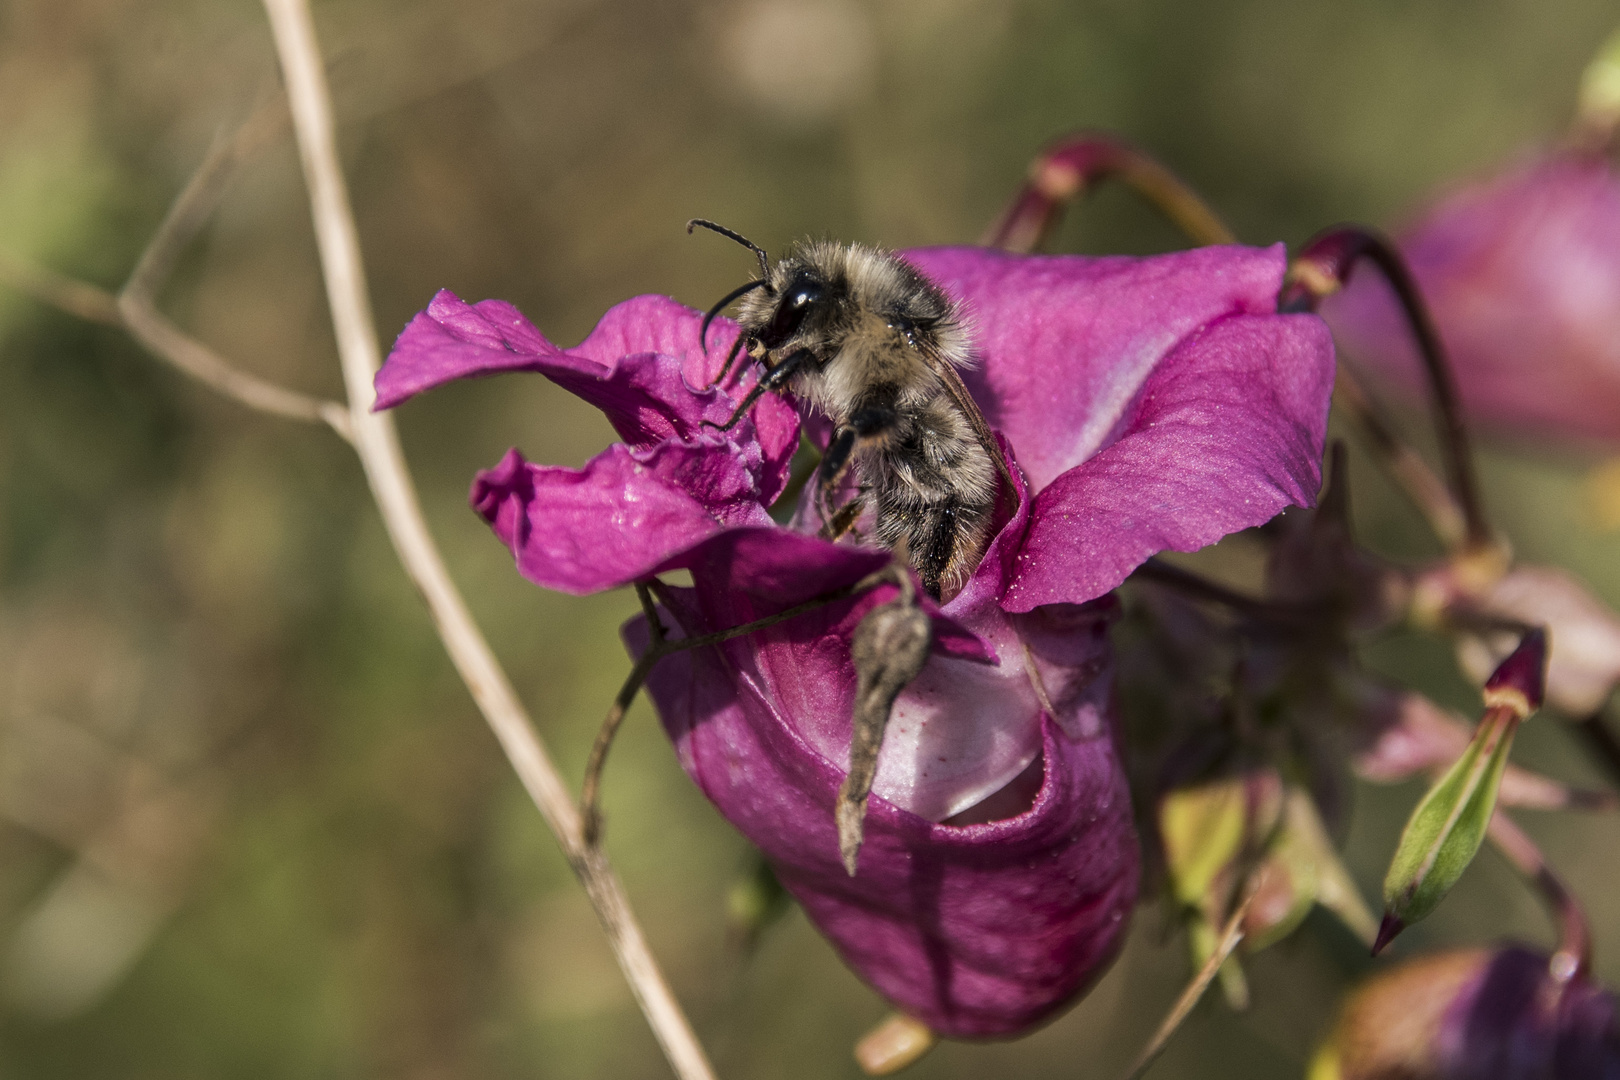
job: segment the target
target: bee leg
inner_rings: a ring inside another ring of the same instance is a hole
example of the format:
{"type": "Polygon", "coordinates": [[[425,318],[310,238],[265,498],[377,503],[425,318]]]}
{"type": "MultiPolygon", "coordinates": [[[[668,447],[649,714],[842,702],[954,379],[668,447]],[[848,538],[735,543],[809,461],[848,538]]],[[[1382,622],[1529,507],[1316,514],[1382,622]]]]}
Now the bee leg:
{"type": "Polygon", "coordinates": [[[849,468],[852,451],[855,445],[856,433],[852,427],[842,427],[836,431],[823,455],[817,474],[817,504],[824,526],[829,525],[829,512],[832,506],[832,498],[838,485],[849,468]]]}
{"type": "Polygon", "coordinates": [[[946,502],[928,507],[914,535],[913,560],[923,587],[936,600],[940,598],[941,584],[956,552],[958,540],[960,507],[954,502],[946,502]]]}
{"type": "Polygon", "coordinates": [[[765,392],[778,389],[785,385],[794,373],[807,362],[812,362],[815,356],[807,350],[798,350],[767,371],[751,389],[729,419],[723,424],[717,424],[705,419],[701,425],[723,431],[732,429],[765,392]]]}
{"type": "Polygon", "coordinates": [[[731,347],[720,370],[709,385],[713,386],[717,385],[724,386],[728,375],[746,339],[743,335],[739,335],[731,347]]]}
{"type": "MultiPolygon", "coordinates": [[[[860,447],[887,440],[898,418],[894,410],[879,406],[868,406],[854,413],[847,424],[837,429],[827,447],[818,472],[818,505],[826,532],[848,509],[848,503],[829,518],[834,493],[850,467],[854,451],[860,447]]],[[[853,516],[835,535],[841,535],[855,521],[853,516]]]]}
{"type": "Polygon", "coordinates": [[[860,517],[865,508],[865,498],[858,496],[851,499],[825,520],[823,527],[818,534],[821,538],[836,541],[851,530],[860,517]]]}

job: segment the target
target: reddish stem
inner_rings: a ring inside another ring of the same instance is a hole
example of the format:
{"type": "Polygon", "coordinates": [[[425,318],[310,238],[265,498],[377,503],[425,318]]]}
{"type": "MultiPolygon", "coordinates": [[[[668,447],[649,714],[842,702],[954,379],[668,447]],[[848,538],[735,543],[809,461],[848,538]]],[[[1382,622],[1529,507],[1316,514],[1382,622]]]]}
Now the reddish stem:
{"type": "Polygon", "coordinates": [[[1103,179],[1116,178],[1129,185],[1200,245],[1235,243],[1235,237],[1208,206],[1190,187],[1150,156],[1116,136],[1088,131],[1064,137],[1049,146],[1032,162],[1029,177],[1008,208],[984,236],[983,246],[1028,253],[1041,247],[1069,205],[1103,179]]]}
{"type": "Polygon", "coordinates": [[[1491,543],[1491,531],[1484,514],[1471,446],[1449,359],[1417,285],[1398,250],[1386,238],[1365,226],[1345,225],[1325,230],[1308,242],[1295,261],[1279,301],[1279,311],[1315,311],[1323,299],[1347,285],[1358,262],[1367,258],[1377,267],[1396,294],[1418,346],[1424,364],[1449,483],[1464,514],[1469,542],[1476,547],[1491,543]]]}
{"type": "Polygon", "coordinates": [[[1549,908],[1558,930],[1558,948],[1550,963],[1550,973],[1560,982],[1565,982],[1590,969],[1592,941],[1589,922],[1578,900],[1551,868],[1542,853],[1527,834],[1498,808],[1493,814],[1488,826],[1488,834],[1497,848],[1534,887],[1549,908]]]}

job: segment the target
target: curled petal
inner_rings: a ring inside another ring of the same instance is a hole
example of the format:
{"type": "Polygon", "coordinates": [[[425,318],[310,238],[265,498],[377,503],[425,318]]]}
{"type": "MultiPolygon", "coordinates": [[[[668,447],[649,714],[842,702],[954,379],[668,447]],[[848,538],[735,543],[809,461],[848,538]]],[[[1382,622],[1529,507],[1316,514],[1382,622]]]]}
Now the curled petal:
{"type": "MultiPolygon", "coordinates": [[[[1028,524],[1029,500],[1020,471],[1013,467],[1015,505],[990,542],[981,563],[959,594],[944,606],[944,614],[982,642],[983,656],[960,659],[937,654],[895,702],[883,742],[873,791],[897,805],[935,821],[960,813],[1010,783],[1040,754],[1041,693],[1046,692],[1060,723],[1079,728],[1094,728],[1104,704],[1069,689],[1078,677],[1095,692],[1097,685],[1084,661],[1043,663],[1029,650],[1032,628],[1021,627],[998,606],[1028,524]],[[970,661],[989,657],[994,666],[970,661]]],[[[831,761],[848,762],[855,681],[849,655],[853,627],[828,622],[824,639],[755,637],[762,680],[805,739],[831,761]]],[[[737,600],[749,588],[739,583],[738,566],[718,562],[708,569],[693,571],[705,608],[706,626],[736,625],[766,613],[756,603],[737,600]]],[[[791,548],[770,548],[773,560],[791,556],[791,548]]]]}
{"type": "MultiPolygon", "coordinates": [[[[1136,890],[1137,854],[1126,788],[1106,723],[1076,739],[1052,722],[1042,723],[1041,780],[1031,806],[1008,820],[956,826],[931,822],[876,796],[869,801],[859,873],[851,879],[841,863],[832,809],[844,770],[801,736],[798,718],[787,716],[746,650],[727,646],[679,653],[656,666],[647,684],[684,767],[725,816],[768,855],[786,886],[854,969],[908,1013],[943,1035],[986,1038],[1016,1033],[1049,1015],[1086,987],[1117,949],[1136,890]]],[[[682,589],[671,596],[681,623],[704,619],[698,598],[682,589]]],[[[1106,668],[1105,617],[1086,638],[1099,667],[1106,668]]],[[[644,647],[644,627],[632,626],[632,647],[644,647]]]]}
{"type": "Polygon", "coordinates": [[[1210,324],[1232,314],[1269,315],[1274,312],[1287,260],[1280,245],[1272,248],[1210,247],[1150,258],[1029,257],[976,248],[913,249],[903,255],[965,307],[973,325],[980,365],[963,377],[991,424],[1006,434],[1037,492],[1123,435],[1158,366],[1210,324]]]}
{"type": "Polygon", "coordinates": [[[674,555],[734,524],[770,524],[760,504],[753,474],[739,452],[709,445],[666,442],[640,451],[616,443],[579,470],[529,464],[515,448],[493,469],[480,473],[473,486],[470,503],[515,555],[520,572],[536,584],[579,595],[614,587],[649,576],[674,555]]]}
{"type": "MultiPolygon", "coordinates": [[[[683,569],[690,571],[704,601],[705,632],[722,630],[759,619],[856,585],[890,563],[892,557],[884,551],[838,544],[764,525],[731,529],[671,556],[655,568],[655,572],[683,569]]],[[[893,598],[898,590],[891,584],[881,584],[849,597],[820,606],[778,626],[789,640],[814,642],[817,647],[833,652],[837,647],[823,639],[831,635],[843,640],[843,670],[848,671],[848,638],[869,608],[893,598]]],[[[995,657],[983,641],[926,596],[918,598],[934,622],[934,650],[943,657],[967,660],[979,665],[995,662],[995,657]]],[[[747,635],[749,643],[766,639],[777,626],[747,635]]]]}
{"type": "Polygon", "coordinates": [[[1240,529],[1261,524],[1289,505],[1310,505],[1318,487],[1334,354],[1325,327],[1312,316],[1233,316],[1217,322],[1182,344],[1156,366],[1111,443],[1037,494],[1029,533],[1002,605],[1011,611],[1026,611],[1045,603],[1087,601],[1114,588],[1143,560],[1162,550],[1193,551],[1240,529]]]}
{"type": "MultiPolygon", "coordinates": [[[[711,328],[708,355],[697,343],[701,314],[660,296],[640,296],[613,307],[580,346],[565,351],[552,344],[510,304],[495,299],[469,304],[444,289],[406,327],[376,378],[377,408],[390,408],[423,391],[456,379],[513,371],[539,372],[602,410],[626,443],[641,448],[666,439],[695,440],[729,420],[736,403],[727,393],[706,383],[736,336],[736,325],[719,319],[711,328]]],[[[767,394],[729,436],[734,443],[761,455],[761,500],[769,505],[785,486],[789,461],[798,444],[798,419],[790,404],[767,394]]]]}

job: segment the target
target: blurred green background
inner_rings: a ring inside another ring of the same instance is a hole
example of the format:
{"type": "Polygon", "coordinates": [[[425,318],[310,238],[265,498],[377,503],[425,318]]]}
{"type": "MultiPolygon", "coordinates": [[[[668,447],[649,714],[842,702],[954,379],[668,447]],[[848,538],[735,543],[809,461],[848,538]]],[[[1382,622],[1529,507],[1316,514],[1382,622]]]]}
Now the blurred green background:
{"type": "MultiPolygon", "coordinates": [[[[0,1074],[9,1077],[660,1077],[669,1075],[571,875],[457,679],[387,544],[352,454],[328,432],[253,414],[181,378],[116,333],[0,291],[0,1074]]],[[[729,223],[773,250],[806,233],[901,247],[977,237],[1044,141],[1076,126],[1108,127],[1141,142],[1203,191],[1248,242],[1294,242],[1342,218],[1393,224],[1437,185],[1479,171],[1564,128],[1582,64],[1618,15],[1608,0],[994,2],[990,0],[461,0],[317,3],[380,328],[389,337],[440,288],[512,300],[556,341],[575,342],[613,301],[652,290],[704,307],[749,271],[742,252],[680,228],[696,214],[729,223]]],[[[220,127],[241,119],[276,78],[263,12],[249,0],[7,0],[0,8],[0,251],[116,288],[220,127]]],[[[607,774],[608,842],[657,951],[724,1077],[854,1077],[849,1045],[886,1011],[794,912],[745,957],[725,933],[724,896],[747,851],[680,772],[646,705],[634,709],[607,774]]],[[[615,630],[635,605],[625,593],[575,600],[528,588],[464,501],[470,478],[515,443],[533,460],[578,465],[612,439],[600,417],[538,378],[513,377],[447,388],[403,409],[399,419],[433,527],[463,588],[568,776],[578,777],[595,727],[626,668],[615,630]]],[[[342,393],[299,168],[286,138],[246,166],[160,302],[178,322],[247,369],[316,394],[342,393]]],[[[1155,1077],[1297,1077],[1343,986],[1368,968],[1344,932],[1315,917],[1302,934],[1249,964],[1256,1004],[1243,1016],[1207,1001],[1154,1072],[1155,1077]]],[[[1020,1043],[939,1048],[912,1076],[1110,1077],[1148,1036],[1186,974],[1183,944],[1159,909],[1146,907],[1120,963],[1078,1008],[1020,1043]]],[[[1620,602],[1620,537],[1594,532],[1581,502],[1582,461],[1498,443],[1484,460],[1491,507],[1523,557],[1568,564],[1620,602]]],[[[1620,982],[1620,821],[1522,816],[1591,908],[1602,974],[1620,982]]],[[[1513,935],[1548,942],[1545,917],[1499,858],[1484,854],[1436,917],[1409,933],[1395,952],[1513,935]]],[[[1106,189],[1068,220],[1054,249],[1147,253],[1180,241],[1126,192],[1106,189]]],[[[1370,898],[1418,787],[1361,791],[1347,849],[1370,898]]],[[[1357,518],[1371,546],[1406,557],[1433,554],[1407,507],[1358,459],[1357,518]]],[[[1402,636],[1373,656],[1450,704],[1475,711],[1444,644],[1402,636]]],[[[1516,759],[1573,781],[1598,782],[1556,722],[1525,730],[1516,759]]]]}

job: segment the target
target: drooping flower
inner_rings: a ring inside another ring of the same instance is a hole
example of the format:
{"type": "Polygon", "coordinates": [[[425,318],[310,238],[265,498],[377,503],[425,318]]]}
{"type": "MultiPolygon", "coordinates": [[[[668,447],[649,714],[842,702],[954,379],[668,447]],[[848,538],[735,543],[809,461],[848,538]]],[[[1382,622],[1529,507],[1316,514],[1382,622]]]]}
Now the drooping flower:
{"type": "MultiPolygon", "coordinates": [[[[1620,442],[1620,177],[1602,156],[1568,151],[1534,156],[1495,177],[1463,187],[1444,198],[1399,237],[1399,246],[1425,297],[1452,360],[1464,404],[1471,413],[1496,424],[1573,441],[1620,442]]],[[[1362,275],[1321,309],[1348,352],[1417,395],[1422,379],[1409,334],[1390,293],[1376,275],[1362,275]]]]}
{"type": "MultiPolygon", "coordinates": [[[[980,365],[963,376],[1004,446],[1017,487],[976,572],[943,608],[926,603],[936,625],[935,655],[895,705],[880,757],[856,876],[842,865],[832,807],[850,755],[853,629],[893,588],[846,597],[765,629],[661,660],[647,684],[683,766],[727,818],[766,853],[784,883],[858,974],[936,1032],[957,1037],[1010,1036],[1047,1017],[1091,982],[1117,949],[1136,891],[1138,857],[1127,790],[1114,741],[1110,591],[1144,559],[1162,549],[1192,550],[1310,499],[1316,489],[1334,360],[1325,328],[1315,317],[1274,313],[1285,265],[1282,251],[1228,247],[1146,259],[1013,256],[979,249],[930,249],[903,255],[965,307],[976,328],[980,365]]],[[[578,470],[528,464],[516,451],[476,481],[471,499],[534,583],[583,594],[687,569],[692,586],[660,585],[661,617],[672,636],[693,636],[747,623],[861,581],[890,560],[887,552],[778,527],[766,511],[784,490],[801,423],[792,403],[768,395],[729,433],[716,430],[748,383],[728,391],[710,385],[738,330],[720,319],[700,345],[700,314],[661,297],[638,297],[612,308],[580,346],[559,350],[502,301],[469,305],[444,292],[405,329],[377,380],[378,408],[455,378],[516,370],[538,371],[603,409],[623,439],[578,470]]],[[[625,630],[632,651],[645,649],[650,628],[639,618],[625,630]]]]}
{"type": "Polygon", "coordinates": [[[1348,999],[1335,1030],[1313,1064],[1309,1080],[1609,1080],[1620,1076],[1620,1019],[1614,995],[1583,972],[1561,978],[1549,956],[1520,946],[1441,952],[1416,959],[1370,980],[1348,999]]]}

